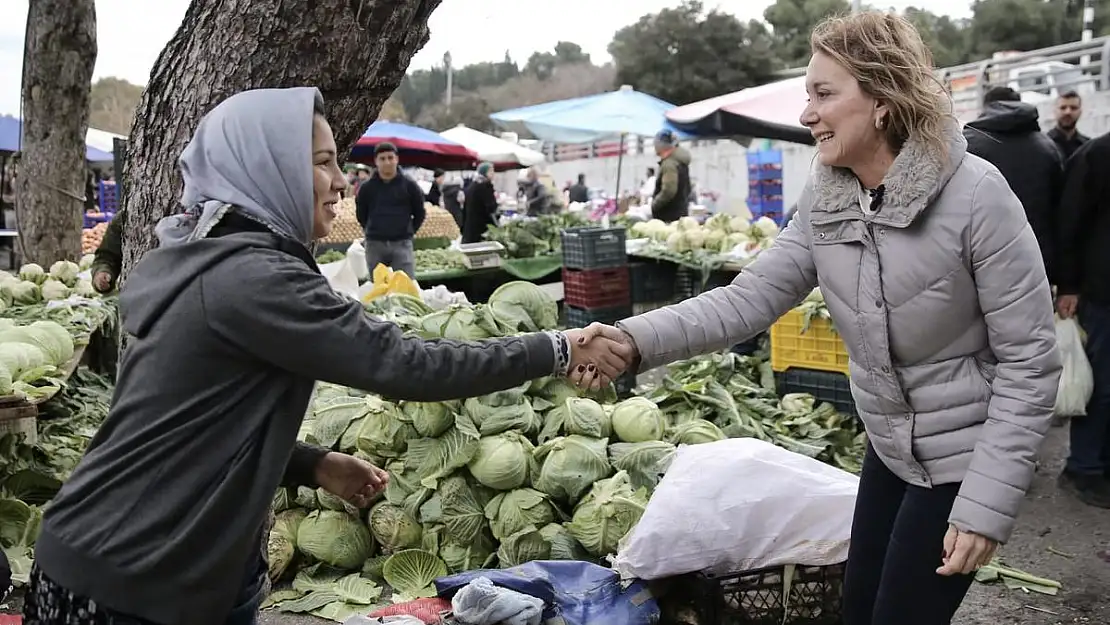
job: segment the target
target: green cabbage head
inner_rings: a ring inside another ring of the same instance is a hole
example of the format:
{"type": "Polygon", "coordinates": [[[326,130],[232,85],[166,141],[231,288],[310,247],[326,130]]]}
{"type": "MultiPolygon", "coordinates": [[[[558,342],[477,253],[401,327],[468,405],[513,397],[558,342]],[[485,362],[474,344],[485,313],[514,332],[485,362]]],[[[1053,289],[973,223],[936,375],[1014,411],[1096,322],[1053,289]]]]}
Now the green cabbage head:
{"type": "Polygon", "coordinates": [[[661,440],[664,436],[666,425],[666,420],[662,412],[655,403],[645,397],[634,397],[623,401],[614,407],[611,418],[613,431],[620,440],[627,443],[635,443],[648,441],[661,440]]]}
{"type": "Polygon", "coordinates": [[[642,516],[648,500],[648,495],[645,489],[634,490],[627,472],[621,471],[610,478],[596,482],[575,508],[571,522],[566,525],[566,529],[593,556],[602,557],[617,552],[618,543],[636,524],[642,516]]]}
{"type": "Polygon", "coordinates": [[[297,532],[297,545],[300,551],[329,565],[348,570],[357,570],[374,551],[374,541],[369,530],[358,517],[343,512],[330,510],[317,510],[310,513],[301,523],[297,532]]]}
{"type": "Polygon", "coordinates": [[[531,471],[533,446],[527,438],[515,431],[509,431],[493,436],[483,437],[479,442],[478,452],[468,465],[471,474],[483,485],[496,490],[510,490],[521,487],[528,481],[531,471]]]}

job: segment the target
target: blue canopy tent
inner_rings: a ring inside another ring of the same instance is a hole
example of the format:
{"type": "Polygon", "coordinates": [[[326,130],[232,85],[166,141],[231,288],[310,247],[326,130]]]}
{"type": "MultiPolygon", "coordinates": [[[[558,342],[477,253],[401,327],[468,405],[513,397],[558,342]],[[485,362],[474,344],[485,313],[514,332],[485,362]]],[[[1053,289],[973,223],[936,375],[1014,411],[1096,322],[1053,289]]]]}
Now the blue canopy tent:
{"type": "Polygon", "coordinates": [[[489,119],[507,130],[529,134],[541,140],[557,143],[590,143],[619,137],[621,145],[618,158],[617,193],[619,197],[625,137],[629,134],[651,137],[664,128],[671,130],[682,140],[691,137],[666,119],[665,115],[674,105],[647,94],[639,92],[626,85],[616,91],[509,110],[491,114],[489,119]]]}
{"type": "MultiPolygon", "coordinates": [[[[22,145],[21,141],[22,127],[21,120],[11,116],[0,116],[0,153],[7,153],[20,151],[22,145]]],[[[112,154],[86,144],[86,159],[91,162],[109,162],[113,160],[112,154]]]]}

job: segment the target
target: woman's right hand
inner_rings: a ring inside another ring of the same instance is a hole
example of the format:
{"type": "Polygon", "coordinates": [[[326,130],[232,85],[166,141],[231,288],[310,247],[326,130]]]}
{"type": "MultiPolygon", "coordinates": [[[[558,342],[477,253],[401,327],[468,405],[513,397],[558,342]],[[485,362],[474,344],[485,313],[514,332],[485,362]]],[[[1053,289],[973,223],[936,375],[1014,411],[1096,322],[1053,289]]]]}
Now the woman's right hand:
{"type": "MultiPolygon", "coordinates": [[[[576,346],[586,347],[592,341],[598,338],[606,339],[620,345],[625,358],[623,373],[636,368],[640,360],[640,355],[637,347],[631,337],[623,331],[615,327],[599,323],[592,323],[575,335],[576,346]]],[[[596,369],[580,370],[576,368],[569,372],[569,379],[580,388],[596,390],[611,381],[596,369]]]]}

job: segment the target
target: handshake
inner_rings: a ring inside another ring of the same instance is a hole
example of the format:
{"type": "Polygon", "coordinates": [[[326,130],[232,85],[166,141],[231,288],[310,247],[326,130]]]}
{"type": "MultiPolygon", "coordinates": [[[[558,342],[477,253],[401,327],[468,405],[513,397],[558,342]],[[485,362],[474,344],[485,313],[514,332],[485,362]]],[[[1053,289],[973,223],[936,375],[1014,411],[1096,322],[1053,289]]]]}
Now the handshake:
{"type": "Polygon", "coordinates": [[[568,330],[565,334],[570,344],[570,360],[567,377],[581,389],[599,390],[626,372],[637,368],[640,357],[637,347],[631,337],[623,331],[615,327],[598,323],[593,323],[585,328],[568,330]]]}

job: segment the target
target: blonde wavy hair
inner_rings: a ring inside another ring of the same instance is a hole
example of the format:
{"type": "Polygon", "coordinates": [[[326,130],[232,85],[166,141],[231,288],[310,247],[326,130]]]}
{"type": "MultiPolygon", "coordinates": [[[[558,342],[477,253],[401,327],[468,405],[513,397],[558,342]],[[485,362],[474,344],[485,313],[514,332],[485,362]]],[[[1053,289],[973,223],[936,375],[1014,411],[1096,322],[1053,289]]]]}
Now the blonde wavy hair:
{"type": "Polygon", "coordinates": [[[819,24],[811,34],[811,52],[827,55],[849,71],[865,93],[887,105],[889,111],[884,128],[887,142],[898,151],[911,137],[920,140],[939,155],[947,154],[945,127],[952,115],[951,100],[935,73],[932,54],[915,27],[899,15],[872,11],[853,15],[828,18],[819,24]]]}

